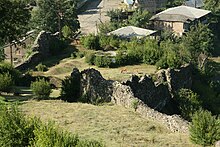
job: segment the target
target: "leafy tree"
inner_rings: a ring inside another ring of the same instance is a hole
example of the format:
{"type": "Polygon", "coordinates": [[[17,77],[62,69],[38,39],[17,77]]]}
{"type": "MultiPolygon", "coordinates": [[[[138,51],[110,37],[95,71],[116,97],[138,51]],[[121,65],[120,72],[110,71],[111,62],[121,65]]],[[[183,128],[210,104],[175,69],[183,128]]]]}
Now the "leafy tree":
{"type": "Polygon", "coordinates": [[[199,24],[191,27],[189,32],[187,32],[185,37],[183,39],[183,43],[186,48],[191,52],[192,57],[194,57],[194,60],[197,60],[198,55],[201,53],[210,54],[213,49],[213,34],[211,30],[209,29],[208,25],[204,25],[200,23],[199,24]]]}
{"type": "Polygon", "coordinates": [[[194,114],[192,119],[192,123],[190,125],[190,138],[193,143],[198,144],[204,146],[213,145],[216,141],[220,139],[220,120],[215,118],[215,117],[211,115],[211,112],[202,110],[200,110],[194,114]]]}
{"type": "Polygon", "coordinates": [[[47,0],[49,1],[42,0],[38,0],[37,3],[37,8],[33,10],[32,16],[32,20],[31,21],[34,28],[38,28],[41,30],[49,31],[53,33],[60,31],[58,32],[60,32],[62,28],[62,26],[67,26],[72,30],[70,31],[75,32],[80,28],[78,19],[76,11],[76,0],[47,0]]]}
{"type": "MultiPolygon", "coordinates": [[[[11,51],[12,53],[12,44],[14,40],[16,41],[26,33],[28,28],[27,27],[28,22],[29,24],[30,16],[31,18],[30,12],[26,5],[26,3],[22,0],[0,0],[0,27],[1,25],[0,32],[0,42],[5,43],[3,44],[8,43],[10,44],[11,51]]],[[[12,63],[12,59],[11,57],[11,61],[12,63]]]]}
{"type": "Polygon", "coordinates": [[[185,1],[186,0],[168,0],[166,6],[168,8],[182,5],[185,1]]]}
{"type": "Polygon", "coordinates": [[[93,34],[90,34],[81,38],[82,43],[85,48],[95,50],[99,50],[100,49],[99,36],[97,36],[93,34]]]}
{"type": "Polygon", "coordinates": [[[196,111],[200,109],[201,105],[201,102],[199,100],[199,96],[191,90],[189,89],[180,89],[179,93],[178,91],[177,101],[179,105],[179,107],[181,114],[182,117],[188,120],[191,120],[191,118],[196,111]]]}
{"type": "Polygon", "coordinates": [[[140,10],[136,10],[131,17],[129,17],[128,21],[129,25],[132,25],[137,27],[146,28],[148,25],[150,17],[151,19],[152,14],[149,12],[144,10],[138,9],[140,10]]]}

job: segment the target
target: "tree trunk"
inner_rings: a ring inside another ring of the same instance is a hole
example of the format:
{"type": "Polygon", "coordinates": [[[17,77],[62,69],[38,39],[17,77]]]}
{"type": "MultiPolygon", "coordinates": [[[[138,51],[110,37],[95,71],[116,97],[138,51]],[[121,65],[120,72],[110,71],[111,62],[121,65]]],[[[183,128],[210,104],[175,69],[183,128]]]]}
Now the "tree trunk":
{"type": "Polygon", "coordinates": [[[13,55],[12,48],[12,44],[10,42],[10,60],[12,66],[13,64],[13,55]]]}

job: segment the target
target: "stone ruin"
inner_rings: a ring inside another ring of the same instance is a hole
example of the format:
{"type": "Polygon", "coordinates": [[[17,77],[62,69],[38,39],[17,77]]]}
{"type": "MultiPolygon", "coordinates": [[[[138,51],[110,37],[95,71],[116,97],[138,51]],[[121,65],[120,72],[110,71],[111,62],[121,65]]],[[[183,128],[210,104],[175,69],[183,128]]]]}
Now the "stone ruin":
{"type": "Polygon", "coordinates": [[[71,75],[74,79],[74,77],[80,77],[80,94],[82,97],[85,93],[88,98],[92,99],[91,101],[96,98],[101,98],[104,102],[109,102],[129,108],[134,108],[136,112],[140,113],[144,117],[150,118],[157,121],[161,122],[163,124],[169,129],[174,132],[188,132],[188,122],[183,119],[177,115],[168,115],[160,112],[166,108],[172,99],[175,92],[182,88],[191,88],[192,84],[191,71],[190,65],[187,65],[177,70],[171,69],[163,70],[159,71],[156,75],[156,81],[153,81],[152,77],[146,75],[142,77],[132,76],[129,80],[122,82],[107,80],[103,78],[99,71],[92,69],[87,69],[81,72],[75,67],[71,75]]]}

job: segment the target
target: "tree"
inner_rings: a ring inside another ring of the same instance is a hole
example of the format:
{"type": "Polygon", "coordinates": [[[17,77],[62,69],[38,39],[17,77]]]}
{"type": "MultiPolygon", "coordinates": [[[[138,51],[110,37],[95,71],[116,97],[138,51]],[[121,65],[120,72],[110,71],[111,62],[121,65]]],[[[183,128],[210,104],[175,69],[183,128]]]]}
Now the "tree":
{"type": "Polygon", "coordinates": [[[146,28],[148,26],[149,20],[151,17],[152,16],[150,12],[139,9],[140,10],[135,11],[131,17],[129,17],[128,21],[129,25],[132,25],[137,27],[146,28]]]}
{"type": "Polygon", "coordinates": [[[49,31],[53,33],[58,32],[62,33],[61,32],[61,30],[63,26],[66,26],[70,28],[72,32],[75,32],[80,28],[78,19],[76,11],[76,0],[38,0],[37,3],[37,8],[33,10],[32,16],[32,20],[31,21],[34,28],[38,28],[41,30],[49,31]]]}
{"type": "Polygon", "coordinates": [[[214,143],[220,139],[220,120],[215,118],[215,117],[211,115],[211,112],[202,110],[199,110],[199,111],[195,113],[192,119],[192,123],[190,125],[190,138],[193,143],[205,146],[209,145],[213,145],[214,143]]]}
{"type": "Polygon", "coordinates": [[[214,38],[212,31],[210,30],[208,25],[204,25],[200,23],[199,24],[191,27],[189,32],[186,33],[186,36],[183,37],[183,43],[185,47],[186,48],[190,51],[192,56],[195,62],[197,59],[200,53],[209,54],[210,54],[213,49],[213,36],[214,38]]]}
{"type": "Polygon", "coordinates": [[[11,63],[12,61],[12,49],[13,41],[18,41],[19,38],[26,33],[28,28],[27,25],[29,23],[30,17],[31,17],[30,12],[26,5],[26,3],[22,0],[0,0],[0,27],[1,25],[0,32],[0,42],[5,43],[3,44],[8,43],[10,44],[11,52],[11,63]]]}
{"type": "Polygon", "coordinates": [[[180,89],[179,93],[178,91],[177,101],[179,105],[179,107],[181,114],[182,117],[188,120],[191,120],[191,118],[196,111],[200,109],[201,105],[201,102],[199,100],[199,96],[191,90],[189,89],[180,89]]]}

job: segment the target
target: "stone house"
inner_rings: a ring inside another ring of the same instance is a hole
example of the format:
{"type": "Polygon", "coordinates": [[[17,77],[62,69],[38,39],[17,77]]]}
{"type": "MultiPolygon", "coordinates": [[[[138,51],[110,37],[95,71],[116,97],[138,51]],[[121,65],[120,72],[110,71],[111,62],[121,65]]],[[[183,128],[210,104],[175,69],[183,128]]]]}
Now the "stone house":
{"type": "Polygon", "coordinates": [[[167,2],[167,0],[124,0],[124,4],[126,4],[129,9],[138,8],[140,8],[151,12],[154,13],[159,9],[165,6],[167,2]]]}
{"type": "Polygon", "coordinates": [[[155,15],[151,17],[150,21],[154,22],[153,23],[153,28],[156,30],[168,30],[174,32],[176,35],[181,36],[186,32],[187,32],[192,24],[195,24],[199,22],[203,23],[207,23],[207,16],[212,12],[206,10],[194,8],[194,7],[183,6],[180,6],[176,7],[170,8],[155,15]]]}
{"type": "Polygon", "coordinates": [[[201,8],[205,5],[204,4],[203,0],[186,0],[184,3],[184,5],[197,8],[201,8]]]}

